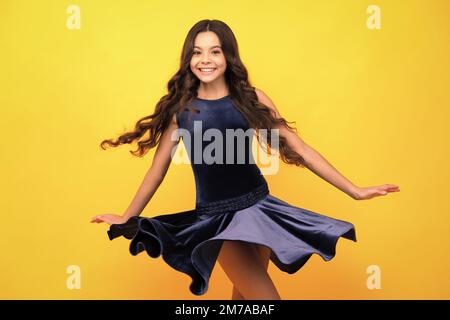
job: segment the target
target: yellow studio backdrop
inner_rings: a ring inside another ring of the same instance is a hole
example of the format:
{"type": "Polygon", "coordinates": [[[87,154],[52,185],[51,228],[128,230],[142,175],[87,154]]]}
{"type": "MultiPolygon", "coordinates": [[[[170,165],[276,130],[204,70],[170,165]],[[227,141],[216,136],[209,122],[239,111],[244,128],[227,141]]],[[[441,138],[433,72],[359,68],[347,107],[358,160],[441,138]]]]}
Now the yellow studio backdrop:
{"type": "MultiPolygon", "coordinates": [[[[449,110],[450,2],[445,0],[425,1],[214,1],[36,1],[2,0],[0,6],[1,193],[2,212],[0,294],[1,299],[229,299],[232,286],[219,264],[215,265],[208,291],[204,296],[195,296],[189,292],[190,277],[167,266],[161,257],[152,260],[144,251],[135,257],[129,253],[129,240],[122,238],[110,242],[106,233],[109,225],[89,223],[92,216],[103,213],[124,213],[151,163],[155,149],[140,159],[129,154],[137,145],[101,150],[98,143],[132,128],[138,119],[152,113],[160,97],[166,93],[167,82],[177,69],[184,39],[193,23],[206,18],[224,20],[235,32],[243,62],[248,68],[252,84],[266,92],[286,119],[295,123],[301,137],[317,150],[345,176],[360,187],[391,183],[400,185],[401,192],[357,202],[310,171],[282,163],[278,174],[267,177],[272,194],[294,205],[350,222],[355,225],[358,242],[339,239],[336,257],[328,263],[315,254],[297,274],[283,273],[271,263],[268,269],[283,299],[450,299],[449,222],[449,110]],[[368,8],[375,4],[380,10],[380,28],[372,28],[368,8]],[[79,8],[79,29],[70,25],[71,5],[79,8]],[[381,287],[371,288],[370,283],[374,268],[379,271],[381,287]],[[79,274],[80,288],[71,286],[73,274],[79,274]]],[[[172,165],[163,182],[141,215],[151,217],[195,208],[195,186],[190,165],[172,165]]]]}

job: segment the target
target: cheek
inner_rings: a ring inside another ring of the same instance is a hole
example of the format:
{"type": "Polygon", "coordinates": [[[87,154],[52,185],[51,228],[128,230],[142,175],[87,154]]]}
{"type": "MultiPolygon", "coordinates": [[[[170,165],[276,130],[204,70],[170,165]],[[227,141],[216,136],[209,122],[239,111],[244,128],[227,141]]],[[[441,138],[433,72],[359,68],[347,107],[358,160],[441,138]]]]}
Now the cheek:
{"type": "Polygon", "coordinates": [[[218,60],[217,59],[216,65],[221,69],[225,69],[227,65],[226,62],[227,61],[223,58],[218,60]]]}
{"type": "Polygon", "coordinates": [[[193,67],[198,64],[201,59],[200,58],[200,57],[193,55],[192,54],[190,61],[191,66],[193,67]]]}
{"type": "Polygon", "coordinates": [[[221,68],[221,72],[222,74],[225,73],[227,66],[225,62],[221,67],[220,70],[221,68]]]}
{"type": "Polygon", "coordinates": [[[196,62],[192,60],[191,60],[190,64],[190,68],[193,73],[197,72],[199,70],[196,70],[196,62]]]}

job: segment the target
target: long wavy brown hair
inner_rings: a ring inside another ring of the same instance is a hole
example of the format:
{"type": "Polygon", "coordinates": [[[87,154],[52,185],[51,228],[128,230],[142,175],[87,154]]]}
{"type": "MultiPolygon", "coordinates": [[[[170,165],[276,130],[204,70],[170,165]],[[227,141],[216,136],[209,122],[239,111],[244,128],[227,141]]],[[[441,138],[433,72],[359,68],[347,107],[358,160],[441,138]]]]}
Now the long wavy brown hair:
{"type": "MultiPolygon", "coordinates": [[[[164,130],[168,127],[175,113],[181,111],[185,108],[191,109],[190,105],[197,96],[200,80],[191,72],[190,63],[193,52],[195,39],[198,33],[208,31],[214,32],[219,38],[226,61],[225,79],[229,89],[229,94],[233,103],[248,121],[249,126],[257,132],[257,139],[261,146],[260,136],[264,137],[264,141],[271,149],[272,129],[281,124],[297,132],[296,128],[289,125],[289,123],[296,123],[287,121],[283,118],[276,118],[272,113],[270,108],[258,101],[258,97],[254,88],[250,82],[247,70],[240,58],[237,41],[232,31],[227,24],[219,20],[212,20],[206,19],[198,22],[190,29],[184,43],[181,55],[180,68],[167,84],[168,93],[162,97],[156,105],[154,113],[138,120],[133,131],[127,132],[121,135],[115,140],[103,140],[99,146],[104,150],[109,146],[116,147],[122,144],[130,144],[137,140],[138,149],[129,152],[136,156],[141,157],[147,153],[149,149],[157,146],[164,130]],[[148,137],[141,139],[148,130],[148,137]],[[262,132],[258,129],[267,129],[262,132]]],[[[288,145],[285,138],[277,135],[279,155],[283,162],[305,168],[305,160],[288,145]]]]}

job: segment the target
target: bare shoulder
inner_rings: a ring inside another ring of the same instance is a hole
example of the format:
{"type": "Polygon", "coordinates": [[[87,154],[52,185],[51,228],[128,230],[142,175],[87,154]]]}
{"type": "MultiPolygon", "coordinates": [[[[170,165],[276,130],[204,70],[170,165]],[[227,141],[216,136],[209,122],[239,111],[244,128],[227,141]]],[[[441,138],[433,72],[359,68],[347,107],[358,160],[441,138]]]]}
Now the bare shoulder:
{"type": "Polygon", "coordinates": [[[260,89],[256,88],[255,87],[255,91],[258,97],[258,99],[261,103],[266,104],[274,105],[272,101],[265,92],[260,89]]]}
{"type": "Polygon", "coordinates": [[[178,121],[177,123],[176,113],[174,113],[172,119],[171,124],[177,127],[178,127],[178,121]]]}
{"type": "Polygon", "coordinates": [[[261,89],[255,88],[255,91],[258,97],[258,101],[263,104],[270,108],[275,114],[278,119],[280,117],[280,113],[279,113],[277,108],[270,97],[263,91],[261,89]]]}

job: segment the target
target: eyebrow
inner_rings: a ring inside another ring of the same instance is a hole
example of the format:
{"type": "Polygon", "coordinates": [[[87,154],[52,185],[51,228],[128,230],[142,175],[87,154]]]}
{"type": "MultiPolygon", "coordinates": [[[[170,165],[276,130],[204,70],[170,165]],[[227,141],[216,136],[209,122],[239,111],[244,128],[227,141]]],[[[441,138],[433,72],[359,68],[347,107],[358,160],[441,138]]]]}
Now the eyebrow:
{"type": "MultiPolygon", "coordinates": [[[[220,45],[216,45],[209,48],[212,49],[217,47],[220,48],[222,47],[220,45]]],[[[200,49],[202,48],[198,46],[194,46],[194,48],[198,48],[200,49]]]]}

